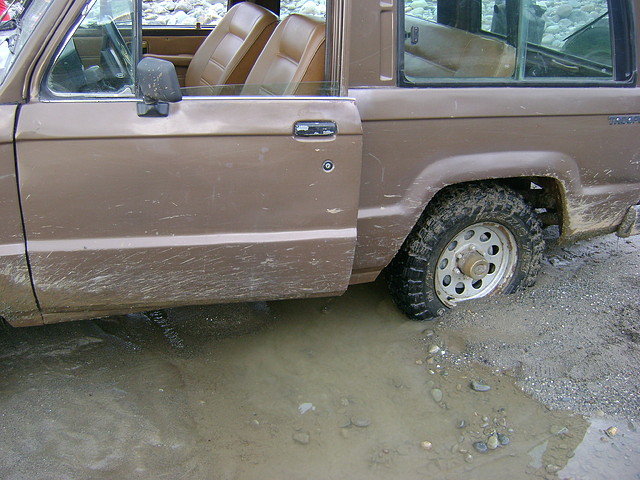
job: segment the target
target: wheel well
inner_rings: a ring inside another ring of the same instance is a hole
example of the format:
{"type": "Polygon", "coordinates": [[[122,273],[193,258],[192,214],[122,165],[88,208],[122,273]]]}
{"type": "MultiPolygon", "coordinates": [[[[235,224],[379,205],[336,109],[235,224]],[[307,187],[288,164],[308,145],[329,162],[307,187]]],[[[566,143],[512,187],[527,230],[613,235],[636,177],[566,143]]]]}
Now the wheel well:
{"type": "Polygon", "coordinates": [[[535,212],[539,219],[545,227],[554,225],[558,225],[561,230],[563,222],[563,190],[556,179],[547,177],[529,176],[525,177],[507,178],[477,181],[451,185],[444,188],[435,195],[438,196],[450,188],[468,185],[485,185],[489,187],[496,184],[508,187],[520,194],[535,212]]]}

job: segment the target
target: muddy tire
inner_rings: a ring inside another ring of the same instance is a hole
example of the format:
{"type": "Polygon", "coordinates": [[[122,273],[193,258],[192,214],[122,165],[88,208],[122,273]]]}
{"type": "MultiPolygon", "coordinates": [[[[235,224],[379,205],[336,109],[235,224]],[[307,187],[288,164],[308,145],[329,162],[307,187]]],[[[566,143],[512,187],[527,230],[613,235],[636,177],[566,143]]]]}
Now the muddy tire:
{"type": "Polygon", "coordinates": [[[462,302],[490,295],[513,292],[520,288],[533,285],[539,270],[544,247],[541,225],[533,211],[520,195],[508,188],[500,185],[471,185],[448,188],[431,201],[424,214],[387,270],[387,279],[392,296],[397,306],[411,318],[426,321],[442,314],[448,309],[462,302]]]}

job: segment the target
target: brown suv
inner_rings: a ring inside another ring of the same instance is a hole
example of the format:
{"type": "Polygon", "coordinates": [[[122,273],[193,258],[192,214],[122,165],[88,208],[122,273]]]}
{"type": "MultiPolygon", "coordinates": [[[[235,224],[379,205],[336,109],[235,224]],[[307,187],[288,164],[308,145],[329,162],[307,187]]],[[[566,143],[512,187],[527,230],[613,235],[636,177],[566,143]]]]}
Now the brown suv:
{"type": "Polygon", "coordinates": [[[533,284],[543,252],[542,226],[559,225],[562,240],[615,231],[622,237],[640,233],[640,95],[637,85],[639,4],[634,0],[326,0],[281,5],[277,0],[222,6],[201,1],[77,0],[27,0],[10,8],[11,20],[0,23],[0,229],[0,282],[3,317],[13,325],[31,325],[178,305],[335,295],[344,292],[349,284],[373,281],[387,267],[390,288],[399,307],[414,319],[430,318],[463,301],[533,284]]]}

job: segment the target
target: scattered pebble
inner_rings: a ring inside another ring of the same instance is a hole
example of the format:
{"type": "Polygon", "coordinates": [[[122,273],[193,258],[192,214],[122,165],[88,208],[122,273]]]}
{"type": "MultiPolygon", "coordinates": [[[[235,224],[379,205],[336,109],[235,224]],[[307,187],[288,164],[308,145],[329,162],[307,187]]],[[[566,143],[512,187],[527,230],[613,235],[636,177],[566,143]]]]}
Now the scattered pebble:
{"type": "Polygon", "coordinates": [[[424,441],[419,445],[425,450],[430,451],[433,447],[432,443],[428,441],[424,441]]]}
{"type": "Polygon", "coordinates": [[[618,428],[614,426],[612,426],[605,430],[605,432],[609,437],[613,437],[617,435],[618,433],[618,428]]]}
{"type": "Polygon", "coordinates": [[[473,447],[476,448],[474,449],[480,453],[485,453],[488,451],[488,447],[486,443],[481,441],[473,443],[473,447]]]}
{"type": "Polygon", "coordinates": [[[491,390],[491,386],[487,385],[481,381],[477,380],[472,380],[470,385],[473,390],[479,392],[485,392],[491,390]]]}
{"type": "Polygon", "coordinates": [[[505,446],[510,444],[510,440],[509,437],[501,433],[498,433],[497,436],[498,440],[500,444],[501,445],[505,446]]]}
{"type": "Polygon", "coordinates": [[[434,401],[438,403],[442,401],[443,397],[443,391],[437,388],[435,388],[431,390],[431,394],[434,401]]]}
{"type": "Polygon", "coordinates": [[[299,405],[298,408],[299,411],[302,415],[309,411],[316,411],[316,407],[311,403],[307,402],[299,405]]]}
{"type": "Polygon", "coordinates": [[[310,440],[310,436],[308,433],[304,432],[298,432],[293,435],[293,440],[297,443],[304,445],[305,445],[309,444],[310,440]]]}
{"type": "Polygon", "coordinates": [[[497,435],[490,435],[487,440],[486,445],[488,449],[493,450],[497,449],[500,444],[497,435]]]}
{"type": "Polygon", "coordinates": [[[464,418],[457,423],[457,428],[461,429],[465,427],[466,425],[464,418]]]}
{"type": "Polygon", "coordinates": [[[466,454],[464,458],[466,463],[472,463],[474,458],[473,457],[471,454],[466,454]]]}
{"type": "Polygon", "coordinates": [[[370,426],[371,425],[371,421],[369,419],[365,418],[358,418],[356,419],[351,419],[351,424],[357,427],[361,428],[365,428],[370,426]]]}
{"type": "Polygon", "coordinates": [[[546,466],[546,469],[547,473],[552,474],[554,474],[561,470],[561,469],[559,466],[551,464],[550,464],[546,466]]]}
{"type": "Polygon", "coordinates": [[[429,347],[428,352],[431,354],[435,354],[439,352],[440,351],[440,347],[437,345],[433,344],[429,347]]]}

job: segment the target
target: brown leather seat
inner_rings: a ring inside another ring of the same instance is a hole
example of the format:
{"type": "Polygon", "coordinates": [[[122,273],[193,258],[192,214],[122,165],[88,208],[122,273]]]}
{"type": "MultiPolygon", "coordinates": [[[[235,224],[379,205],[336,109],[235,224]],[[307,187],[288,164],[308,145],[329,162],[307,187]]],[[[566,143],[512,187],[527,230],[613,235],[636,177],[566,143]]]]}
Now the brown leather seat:
{"type": "Polygon", "coordinates": [[[325,23],[317,19],[297,14],[292,14],[285,18],[277,27],[251,71],[242,90],[242,95],[316,95],[324,78],[325,52],[325,23]]]}
{"type": "Polygon", "coordinates": [[[516,49],[500,39],[471,33],[460,29],[408,16],[405,20],[405,29],[417,29],[418,35],[418,42],[413,44],[409,38],[405,42],[405,74],[410,77],[423,78],[466,77],[512,77],[515,67],[516,49]]]}
{"type": "Polygon", "coordinates": [[[276,15],[264,8],[248,2],[242,2],[232,7],[205,40],[196,52],[190,64],[186,74],[185,87],[207,86],[229,84],[241,84],[245,82],[246,78],[276,26],[278,21],[276,15]]]}

